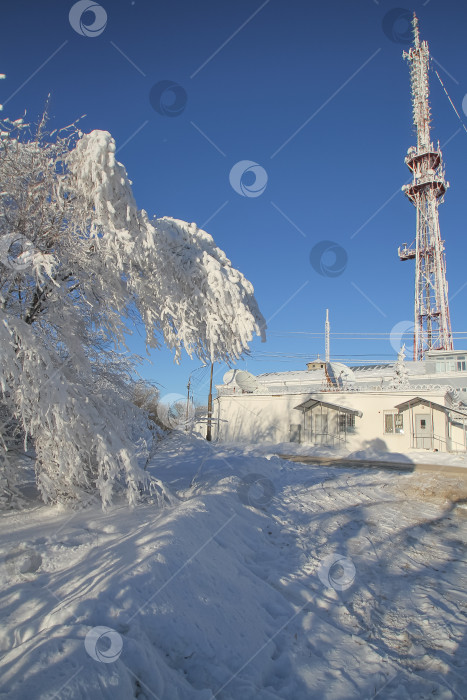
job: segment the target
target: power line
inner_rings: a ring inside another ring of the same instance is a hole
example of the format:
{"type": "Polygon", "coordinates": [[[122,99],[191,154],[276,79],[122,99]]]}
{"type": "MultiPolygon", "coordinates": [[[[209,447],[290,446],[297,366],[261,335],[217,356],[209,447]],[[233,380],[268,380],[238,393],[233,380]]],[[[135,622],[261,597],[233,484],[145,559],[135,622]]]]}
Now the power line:
{"type": "MultiPolygon", "coordinates": [[[[329,333],[332,337],[343,336],[353,336],[357,337],[370,336],[386,337],[389,338],[394,335],[403,335],[402,333],[398,333],[394,331],[388,332],[375,332],[371,331],[367,332],[336,332],[338,331],[329,333]]],[[[280,336],[295,335],[303,335],[320,337],[324,337],[325,333],[321,331],[270,331],[268,335],[280,336]]],[[[467,336],[467,331],[456,331],[452,333],[458,336],[460,335],[467,336]]]]}

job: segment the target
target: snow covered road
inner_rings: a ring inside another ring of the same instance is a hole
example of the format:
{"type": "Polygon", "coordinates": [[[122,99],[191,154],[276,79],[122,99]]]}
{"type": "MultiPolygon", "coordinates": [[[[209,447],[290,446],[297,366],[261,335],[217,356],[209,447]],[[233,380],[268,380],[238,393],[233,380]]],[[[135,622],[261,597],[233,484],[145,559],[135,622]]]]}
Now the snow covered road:
{"type": "Polygon", "coordinates": [[[444,700],[467,697],[467,619],[466,510],[454,502],[466,497],[464,482],[428,474],[334,468],[293,463],[252,450],[211,445],[199,439],[176,436],[166,440],[151,465],[151,472],[169,486],[175,500],[163,510],[148,500],[131,512],[122,504],[103,514],[97,505],[75,514],[32,503],[30,510],[3,515],[1,571],[1,698],[88,698],[184,700],[234,700],[386,698],[440,698],[444,700]]]}

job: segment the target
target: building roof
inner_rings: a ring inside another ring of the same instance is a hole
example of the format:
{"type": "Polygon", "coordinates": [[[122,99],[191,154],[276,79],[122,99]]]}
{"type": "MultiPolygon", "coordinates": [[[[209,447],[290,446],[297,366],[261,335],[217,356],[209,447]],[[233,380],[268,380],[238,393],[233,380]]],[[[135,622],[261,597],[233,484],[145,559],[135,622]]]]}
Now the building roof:
{"type": "MultiPolygon", "coordinates": [[[[257,376],[257,380],[263,384],[282,383],[291,384],[295,383],[303,385],[319,383],[326,380],[326,376],[324,370],[319,370],[309,371],[305,369],[303,370],[265,373],[257,376]]],[[[385,377],[390,376],[394,373],[394,363],[376,364],[367,365],[349,366],[355,376],[357,382],[362,381],[367,382],[376,379],[380,380],[385,377]]],[[[409,376],[424,376],[426,373],[426,363],[422,361],[408,361],[404,363],[409,376]]]]}
{"type": "Polygon", "coordinates": [[[361,411],[335,404],[310,398],[306,401],[293,408],[300,410],[308,410],[312,408],[317,405],[319,405],[333,409],[343,413],[354,415],[360,417],[363,415],[361,411]]]}
{"type": "Polygon", "coordinates": [[[395,406],[400,412],[421,404],[429,406],[437,410],[443,411],[445,413],[455,413],[467,418],[467,413],[461,411],[457,409],[434,402],[422,397],[417,396],[404,402],[395,406]]]}
{"type": "Polygon", "coordinates": [[[425,352],[425,356],[429,356],[431,360],[439,356],[463,355],[467,355],[467,350],[431,350],[425,352]]]}

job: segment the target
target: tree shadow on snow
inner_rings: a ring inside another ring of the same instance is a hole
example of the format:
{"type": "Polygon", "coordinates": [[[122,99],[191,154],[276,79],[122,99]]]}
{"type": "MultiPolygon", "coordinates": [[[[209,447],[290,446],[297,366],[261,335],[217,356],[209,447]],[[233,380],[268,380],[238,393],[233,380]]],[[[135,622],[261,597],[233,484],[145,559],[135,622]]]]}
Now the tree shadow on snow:
{"type": "Polygon", "coordinates": [[[42,553],[43,565],[35,572],[9,578],[0,598],[10,632],[3,635],[3,697],[41,697],[37,689],[57,692],[65,684],[63,698],[108,697],[115,700],[139,695],[144,685],[161,698],[194,698],[206,688],[220,700],[290,698],[312,700],[372,697],[387,698],[414,697],[415,690],[430,698],[432,690],[452,687],[460,694],[465,675],[466,641],[466,567],[460,556],[467,531],[467,520],[459,522],[453,505],[431,512],[428,504],[405,495],[398,481],[413,478],[388,472],[312,467],[241,455],[239,451],[205,445],[179,434],[152,462],[149,470],[182,497],[178,506],[159,511],[146,504],[132,512],[120,507],[105,515],[94,509],[79,514],[55,534],[39,538],[32,528],[23,528],[23,537],[42,553]],[[99,663],[84,650],[84,636],[94,626],[108,626],[124,640],[121,657],[112,664],[99,663]],[[258,472],[274,486],[267,500],[243,500],[237,486],[246,475],[258,472]]]}

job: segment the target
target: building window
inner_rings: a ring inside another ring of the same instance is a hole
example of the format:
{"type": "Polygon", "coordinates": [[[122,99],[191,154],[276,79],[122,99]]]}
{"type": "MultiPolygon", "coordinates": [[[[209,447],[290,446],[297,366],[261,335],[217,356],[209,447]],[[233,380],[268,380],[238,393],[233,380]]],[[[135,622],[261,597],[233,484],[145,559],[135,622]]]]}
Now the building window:
{"type": "Polygon", "coordinates": [[[394,412],[384,411],[384,432],[387,434],[392,434],[394,433],[399,434],[403,434],[403,414],[394,412]]]}
{"type": "Polygon", "coordinates": [[[436,373],[453,372],[458,371],[463,372],[467,371],[467,367],[466,356],[448,356],[441,358],[436,359],[436,373]]]}
{"type": "MultiPolygon", "coordinates": [[[[436,373],[452,372],[456,371],[456,359],[452,356],[447,356],[436,360],[436,373]]],[[[457,358],[460,359],[466,359],[464,358],[457,358]]]]}
{"type": "Polygon", "coordinates": [[[338,416],[339,432],[351,432],[355,427],[355,415],[351,414],[347,414],[339,413],[338,416]]]}
{"type": "Polygon", "coordinates": [[[384,418],[384,432],[387,433],[392,433],[394,432],[393,419],[393,414],[391,413],[385,413],[384,418]]]}

